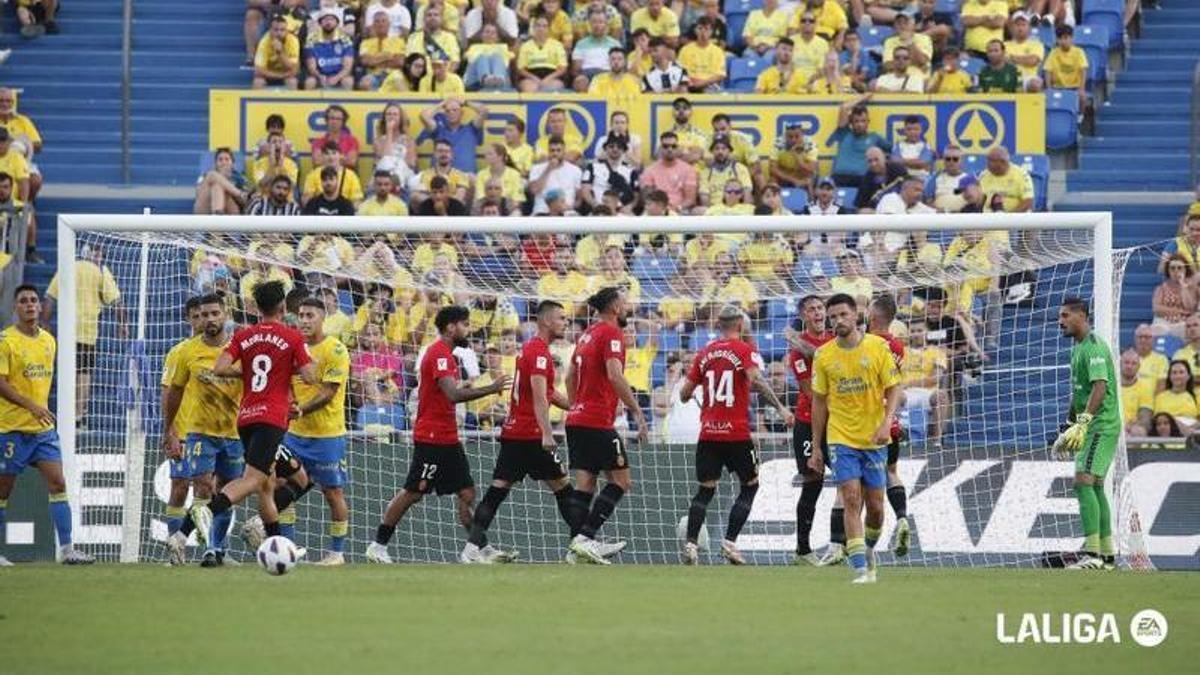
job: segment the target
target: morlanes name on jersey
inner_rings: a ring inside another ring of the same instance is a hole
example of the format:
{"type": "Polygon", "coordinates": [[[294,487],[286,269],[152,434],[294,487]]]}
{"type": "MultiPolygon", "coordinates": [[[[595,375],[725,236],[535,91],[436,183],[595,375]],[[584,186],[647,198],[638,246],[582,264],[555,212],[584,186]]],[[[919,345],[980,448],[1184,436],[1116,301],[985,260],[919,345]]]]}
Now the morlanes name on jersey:
{"type": "Polygon", "coordinates": [[[279,335],[274,333],[257,332],[240,341],[239,345],[241,350],[247,350],[252,346],[262,342],[266,342],[271,344],[282,350],[286,350],[290,348],[288,341],[279,335]]]}

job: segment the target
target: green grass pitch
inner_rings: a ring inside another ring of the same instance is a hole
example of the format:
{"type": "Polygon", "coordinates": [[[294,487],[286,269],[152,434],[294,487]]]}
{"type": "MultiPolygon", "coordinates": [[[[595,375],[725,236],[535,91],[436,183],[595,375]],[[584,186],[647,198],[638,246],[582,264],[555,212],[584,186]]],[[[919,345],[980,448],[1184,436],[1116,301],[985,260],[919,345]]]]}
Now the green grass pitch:
{"type": "Polygon", "coordinates": [[[1021,570],[882,568],[875,586],[850,586],[848,569],[725,567],[515,565],[489,568],[442,565],[349,566],[335,570],[304,566],[281,578],[271,578],[252,565],[217,570],[108,565],[87,568],[25,565],[0,570],[0,673],[363,673],[847,673],[1122,673],[1128,675],[1194,672],[1200,651],[1200,576],[1176,573],[1118,573],[1021,570]],[[999,645],[996,638],[996,612],[1007,612],[1013,632],[1022,612],[1113,612],[1120,627],[1120,645],[999,645]],[[1166,643],[1150,649],[1133,643],[1127,626],[1131,616],[1143,608],[1158,608],[1170,621],[1166,643]]]}

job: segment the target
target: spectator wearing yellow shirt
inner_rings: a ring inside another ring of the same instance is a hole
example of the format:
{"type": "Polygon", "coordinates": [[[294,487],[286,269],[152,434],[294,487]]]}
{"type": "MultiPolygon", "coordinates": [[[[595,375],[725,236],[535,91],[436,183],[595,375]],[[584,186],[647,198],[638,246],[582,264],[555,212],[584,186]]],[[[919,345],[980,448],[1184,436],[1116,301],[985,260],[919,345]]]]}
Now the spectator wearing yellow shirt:
{"type": "Polygon", "coordinates": [[[433,268],[436,258],[440,256],[446,257],[452,268],[458,269],[459,253],[454,245],[445,233],[426,233],[421,235],[421,243],[416,246],[413,252],[411,264],[412,271],[418,276],[423,276],[433,268]]]}
{"type": "Polygon", "coordinates": [[[443,0],[418,0],[415,20],[417,24],[423,24],[425,14],[432,9],[438,10],[441,14],[441,23],[445,30],[456,35],[461,27],[462,9],[469,5],[469,0],[454,0],[450,2],[443,0]]]}
{"type": "MultiPolygon", "coordinates": [[[[360,181],[356,173],[342,165],[341,156],[337,143],[331,141],[326,143],[323,150],[323,167],[336,167],[338,174],[339,194],[352,202],[356,203],[362,199],[364,195],[360,181]]],[[[321,192],[321,186],[320,167],[315,167],[305,178],[301,200],[304,204],[321,192]]]]}
{"type": "Polygon", "coordinates": [[[425,12],[421,30],[410,33],[406,43],[406,54],[423,54],[431,60],[435,58],[445,58],[449,63],[449,70],[457,73],[461,57],[457,34],[443,29],[443,19],[441,10],[435,7],[428,7],[425,12]]]}
{"type": "Polygon", "coordinates": [[[249,268],[239,280],[239,295],[242,311],[249,316],[261,316],[253,297],[254,289],[263,283],[274,281],[278,281],[284,285],[285,291],[290,293],[294,286],[291,274],[282,267],[274,264],[265,259],[257,257],[247,257],[249,268]]]}
{"type": "Polygon", "coordinates": [[[738,273],[738,267],[732,255],[724,252],[716,255],[712,266],[713,274],[712,281],[705,287],[703,294],[710,318],[714,319],[722,305],[728,303],[735,304],[752,317],[757,316],[759,307],[759,297],[757,289],[750,280],[738,273]]]}
{"type": "Polygon", "coordinates": [[[658,354],[659,344],[658,327],[657,322],[635,318],[627,323],[623,329],[625,352],[625,368],[624,373],[629,385],[638,401],[638,405],[644,410],[649,409],[652,386],[651,378],[654,361],[658,354]],[[644,337],[644,341],[638,345],[639,329],[644,337]]]}
{"type": "Polygon", "coordinates": [[[1004,28],[1008,15],[1008,6],[1005,0],[964,0],[960,11],[961,21],[964,28],[964,48],[977,57],[986,58],[987,44],[993,40],[1004,40],[1004,28]]]}
{"type": "Polygon", "coordinates": [[[624,53],[619,40],[609,35],[606,13],[601,9],[592,12],[590,16],[589,32],[579,38],[571,50],[573,85],[573,90],[582,93],[588,91],[590,82],[601,75],[607,73],[611,66],[611,53],[615,50],[624,53]]]}
{"type": "Polygon", "coordinates": [[[793,41],[789,38],[785,37],[780,39],[776,45],[775,54],[775,63],[761,72],[756,79],[755,92],[761,94],[778,94],[782,93],[799,94],[806,92],[807,88],[809,75],[797,68],[793,60],[793,41]]]}
{"type": "Polygon", "coordinates": [[[465,93],[466,89],[464,82],[457,74],[449,70],[449,64],[443,56],[436,56],[431,59],[431,72],[421,79],[418,86],[418,92],[439,94],[446,96],[465,93]]]}
{"type": "Polygon", "coordinates": [[[728,178],[716,188],[721,196],[720,200],[707,206],[697,206],[693,212],[697,214],[709,216],[753,215],[755,208],[753,204],[745,201],[748,190],[738,178],[728,178]]]}
{"type": "Polygon", "coordinates": [[[813,94],[857,94],[854,85],[854,79],[843,71],[838,53],[831,51],[826,54],[824,65],[821,71],[814,75],[812,81],[808,83],[806,91],[813,94]]]}
{"type": "Polygon", "coordinates": [[[571,163],[578,163],[583,153],[583,137],[570,123],[565,109],[556,107],[547,111],[545,118],[545,133],[541,134],[534,145],[534,161],[539,162],[547,161],[549,154],[549,142],[551,138],[559,138],[563,141],[565,158],[571,163]]]}
{"type": "Polygon", "coordinates": [[[884,40],[882,61],[885,66],[891,62],[896,48],[903,47],[909,49],[910,61],[909,68],[918,71],[926,77],[930,76],[934,49],[932,41],[929,36],[916,32],[914,22],[910,14],[902,12],[897,15],[895,22],[896,33],[884,40]]]}
{"type": "Polygon", "coordinates": [[[810,11],[800,12],[797,20],[800,31],[792,36],[793,48],[793,56],[792,60],[797,70],[802,72],[806,83],[817,72],[821,70],[827,54],[830,50],[828,42],[816,34],[815,28],[816,20],[815,15],[810,11]]]}
{"type": "Polygon", "coordinates": [[[358,90],[375,90],[381,87],[390,70],[399,69],[404,65],[405,43],[401,38],[390,35],[390,19],[385,11],[377,11],[371,19],[369,34],[362,39],[358,51],[358,60],[365,72],[358,82],[358,90]]]}
{"type": "Polygon", "coordinates": [[[432,181],[435,176],[442,176],[447,182],[450,194],[453,198],[464,204],[470,203],[470,192],[473,187],[473,176],[454,167],[453,161],[454,157],[452,144],[446,139],[435,140],[433,164],[427,169],[420,172],[417,178],[418,185],[411,195],[410,203],[415,207],[419,203],[428,199],[432,190],[432,181]]]}
{"type": "Polygon", "coordinates": [[[1018,69],[1022,78],[1023,87],[1026,92],[1040,92],[1044,86],[1039,74],[1041,64],[1045,56],[1045,47],[1040,40],[1030,38],[1030,17],[1025,11],[1018,11],[1013,15],[1011,25],[1012,39],[1005,42],[1005,46],[1009,59],[1018,69]]]}
{"type": "Polygon", "coordinates": [[[949,366],[947,353],[941,346],[927,344],[926,337],[929,328],[923,318],[913,318],[908,325],[908,344],[901,366],[901,380],[905,393],[904,409],[920,409],[930,412],[928,431],[929,442],[935,447],[940,446],[942,432],[949,413],[949,397],[941,385],[949,366]]]}
{"type": "Polygon", "coordinates": [[[647,0],[645,6],[633,11],[630,17],[629,27],[632,32],[643,28],[650,37],[662,38],[672,48],[678,47],[681,31],[678,16],[670,9],[664,6],[664,0],[647,0]]]}
{"type": "Polygon", "coordinates": [[[320,288],[317,294],[324,304],[325,308],[325,318],[322,323],[322,333],[336,338],[346,344],[352,344],[351,319],[340,307],[338,295],[336,289],[326,286],[320,288]]]}
{"type": "Polygon", "coordinates": [[[1073,45],[1073,30],[1070,26],[1062,25],[1056,28],[1056,46],[1045,59],[1044,68],[1047,80],[1046,84],[1049,89],[1076,89],[1081,103],[1087,99],[1087,88],[1088,60],[1083,50],[1073,45]]]}
{"type": "Polygon", "coordinates": [[[624,21],[620,9],[605,0],[589,0],[585,3],[581,0],[576,2],[572,22],[575,38],[580,39],[589,32],[590,17],[593,12],[602,12],[605,17],[608,35],[619,40],[623,38],[624,32],[624,21]]]}
{"type": "Polygon", "coordinates": [[[786,292],[790,269],[794,261],[794,255],[790,246],[781,238],[771,233],[763,232],[756,232],[751,240],[738,249],[738,263],[752,282],[772,292],[786,292]]]}
{"type": "Polygon", "coordinates": [[[864,273],[862,259],[856,251],[850,250],[845,250],[838,255],[837,260],[840,274],[831,280],[831,288],[834,293],[843,293],[853,296],[860,306],[868,305],[873,294],[873,284],[870,278],[864,273]]]}
{"type": "Polygon", "coordinates": [[[987,168],[979,176],[979,182],[985,196],[985,209],[991,211],[1016,212],[1027,212],[1033,210],[1034,194],[1032,177],[1021,167],[1011,163],[1009,153],[1002,145],[987,152],[987,168]]]}
{"type": "Polygon", "coordinates": [[[1153,383],[1139,378],[1140,358],[1134,349],[1128,349],[1122,353],[1120,363],[1120,391],[1124,428],[1127,436],[1147,436],[1151,427],[1156,391],[1153,383]]]}
{"type": "Polygon", "coordinates": [[[927,87],[929,93],[954,94],[960,94],[967,93],[974,84],[974,77],[960,69],[960,52],[955,46],[947,47],[943,55],[943,67],[935,71],[927,87]]]}
{"type": "MultiPolygon", "coordinates": [[[[837,51],[841,50],[844,36],[849,27],[848,18],[844,9],[838,0],[807,0],[807,10],[813,13],[816,19],[816,33],[830,43],[831,47],[837,51]]],[[[790,29],[794,32],[799,29],[798,20],[802,16],[802,12],[795,12],[790,29]]]]}
{"type": "Polygon", "coordinates": [[[571,52],[575,39],[573,27],[569,15],[563,9],[563,0],[541,0],[540,11],[549,20],[549,33],[550,37],[560,42],[567,53],[571,52]]]}
{"type": "Polygon", "coordinates": [[[1172,354],[1171,359],[1187,361],[1190,365],[1200,368],[1200,314],[1191,314],[1184,322],[1184,337],[1186,341],[1185,345],[1177,350],[1172,354]]]}
{"type": "Polygon", "coordinates": [[[363,201],[357,208],[357,215],[364,216],[389,216],[396,217],[409,215],[407,205],[395,195],[395,183],[393,175],[385,170],[377,170],[374,175],[373,180],[374,191],[370,198],[363,201]]]}
{"type": "Polygon", "coordinates": [[[525,180],[513,164],[504,145],[500,143],[487,144],[484,149],[484,166],[475,177],[475,193],[477,201],[485,196],[490,198],[494,195],[487,195],[486,188],[489,182],[496,181],[501,187],[501,197],[505,200],[509,210],[520,206],[525,200],[525,180]]]}
{"type": "Polygon", "coordinates": [[[539,298],[556,300],[562,304],[568,317],[573,317],[584,312],[586,308],[584,302],[588,294],[589,282],[586,276],[571,268],[574,255],[568,246],[557,246],[552,257],[552,270],[543,274],[537,281],[536,292],[539,298]]]}
{"type": "Polygon", "coordinates": [[[787,13],[780,9],[778,0],[764,0],[762,8],[751,11],[744,25],[742,37],[746,47],[743,56],[766,56],[768,52],[772,51],[780,39],[787,36],[789,24],[789,17],[787,13]]]}
{"type": "Polygon", "coordinates": [[[815,145],[806,135],[801,123],[790,123],[786,128],[783,138],[776,140],[772,154],[766,166],[768,175],[764,177],[763,183],[775,183],[781,186],[802,188],[811,194],[813,190],[813,181],[818,170],[818,153],[815,145]]]}
{"type": "Polygon", "coordinates": [[[600,273],[589,277],[588,296],[606,287],[618,287],[625,291],[626,302],[635,309],[640,300],[640,293],[641,289],[639,280],[627,271],[625,258],[621,247],[611,245],[605,248],[604,253],[600,260],[600,273]]]}
{"type": "Polygon", "coordinates": [[[272,19],[269,30],[258,43],[253,60],[254,68],[253,88],[259,89],[271,86],[282,86],[293,90],[298,88],[300,67],[300,44],[297,37],[288,32],[286,19],[277,15],[272,19]]]}
{"type": "Polygon", "coordinates": [[[696,23],[695,28],[697,39],[683,46],[679,53],[678,63],[688,71],[688,90],[694,93],[713,92],[720,91],[726,77],[725,52],[721,47],[712,42],[713,26],[711,20],[702,16],[696,23]]]}
{"type": "Polygon", "coordinates": [[[563,44],[549,35],[549,19],[543,15],[537,15],[532,22],[531,38],[523,43],[518,52],[516,70],[520,92],[533,93],[541,91],[559,91],[565,88],[564,79],[569,62],[563,44]]]}
{"type": "Polygon", "coordinates": [[[644,76],[654,69],[654,59],[655,51],[651,43],[651,38],[646,28],[640,28],[631,32],[631,42],[633,47],[627,55],[627,60],[629,72],[640,78],[644,76]]]}
{"type": "MultiPolygon", "coordinates": [[[[277,177],[282,176],[288,178],[293,186],[298,183],[299,175],[299,169],[295,161],[286,153],[287,141],[283,133],[279,131],[273,131],[268,135],[266,154],[250,163],[249,170],[249,179],[254,184],[261,195],[268,195],[272,185],[277,177]]],[[[295,197],[289,189],[289,201],[295,197]]]]}
{"type": "Polygon", "coordinates": [[[297,246],[296,253],[297,260],[303,265],[311,267],[321,272],[335,272],[349,268],[355,263],[355,254],[354,247],[347,240],[342,237],[326,233],[319,233],[302,237],[297,246]]]}
{"type": "Polygon", "coordinates": [[[706,213],[708,207],[724,202],[728,202],[728,183],[737,183],[742,189],[738,196],[739,201],[746,201],[745,194],[753,190],[753,182],[750,172],[746,166],[731,159],[732,145],[727,137],[719,136],[710,144],[710,150],[712,157],[699,173],[699,202],[695,213],[706,213]]]}
{"type": "Polygon", "coordinates": [[[1169,361],[1165,355],[1154,350],[1156,336],[1154,328],[1149,324],[1141,324],[1136,327],[1134,335],[1135,339],[1134,349],[1140,357],[1139,379],[1150,382],[1156,391],[1160,390],[1165,387],[1165,381],[1169,364],[1169,361]]]}
{"type": "MultiPolygon", "coordinates": [[[[498,391],[466,403],[467,416],[464,422],[464,430],[488,430],[500,427],[508,415],[509,391],[498,391]]],[[[485,349],[483,357],[483,373],[472,382],[472,387],[487,388],[504,377],[503,360],[498,346],[488,345],[485,349]]]]}
{"type": "Polygon", "coordinates": [[[711,142],[710,136],[697,126],[691,123],[693,110],[691,102],[685,97],[680,96],[673,101],[672,106],[674,125],[668,130],[675,135],[677,143],[677,157],[687,163],[695,165],[701,161],[711,142]]]}
{"type": "Polygon", "coordinates": [[[703,232],[687,242],[684,247],[684,254],[687,265],[691,267],[713,263],[719,254],[732,252],[733,248],[732,242],[726,239],[718,239],[712,232],[703,232]]]}
{"type": "Polygon", "coordinates": [[[428,58],[423,53],[409,53],[404,58],[402,67],[398,70],[390,71],[378,89],[380,93],[404,93],[417,91],[421,80],[425,77],[428,71],[428,58]]]}
{"type": "Polygon", "coordinates": [[[617,46],[608,51],[609,71],[600,73],[591,78],[587,90],[589,94],[611,100],[617,100],[618,104],[628,105],[642,93],[642,79],[627,71],[626,56],[623,50],[617,46]]]}
{"type": "Polygon", "coordinates": [[[511,63],[514,55],[508,44],[500,40],[500,34],[496,24],[484,23],[479,32],[479,41],[468,47],[465,57],[467,62],[465,77],[466,89],[473,91],[512,91],[512,84],[510,74],[511,63]]]}
{"type": "MultiPolygon", "coordinates": [[[[96,347],[100,330],[100,316],[105,308],[113,308],[116,318],[116,335],[119,340],[125,340],[129,337],[125,310],[121,302],[121,294],[114,277],[109,268],[104,264],[103,251],[99,245],[91,246],[84,245],[79,259],[75,260],[75,322],[76,358],[75,411],[77,428],[82,427],[87,411],[92,374],[96,366],[96,347]]],[[[59,300],[58,274],[54,275],[46,292],[46,298],[42,305],[42,321],[44,325],[50,325],[55,305],[59,300]]]]}
{"type": "Polygon", "coordinates": [[[533,163],[533,148],[526,141],[525,133],[526,129],[524,121],[518,118],[511,118],[506,122],[503,134],[505,150],[512,164],[523,176],[527,176],[533,163]]]}
{"type": "Polygon", "coordinates": [[[1168,414],[1173,417],[1185,435],[1190,434],[1196,428],[1200,410],[1194,390],[1195,384],[1190,364],[1186,360],[1171,360],[1168,372],[1168,387],[1156,395],[1154,401],[1154,415],[1168,414]]]}

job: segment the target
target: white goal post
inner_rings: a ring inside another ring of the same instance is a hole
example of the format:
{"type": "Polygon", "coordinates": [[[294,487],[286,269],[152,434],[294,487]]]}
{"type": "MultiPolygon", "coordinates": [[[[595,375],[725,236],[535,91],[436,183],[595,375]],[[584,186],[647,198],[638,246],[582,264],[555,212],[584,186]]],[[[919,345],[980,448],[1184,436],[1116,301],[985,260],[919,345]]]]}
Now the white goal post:
{"type": "MultiPolygon", "coordinates": [[[[147,437],[156,413],[162,346],[184,326],[181,319],[164,331],[164,311],[182,312],[157,295],[165,288],[188,287],[179,263],[212,248],[213,233],[249,238],[274,234],[287,239],[323,232],[346,239],[358,251],[377,234],[393,235],[392,249],[405,261],[413,248],[405,237],[442,233],[483,237],[534,235],[662,235],[687,237],[703,233],[768,234],[788,242],[801,235],[893,233],[909,242],[914,231],[944,243],[964,233],[995,232],[1021,240],[1022,251],[994,260],[988,277],[1025,273],[1039,300],[974,297],[975,308],[992,301],[1000,334],[990,333],[1003,356],[973,368],[949,436],[954,440],[900,461],[910,492],[919,547],[909,563],[941,565],[1034,565],[1042,559],[1041,550],[1079,548],[1078,519],[1067,494],[1069,463],[1055,461],[1042,439],[1062,421],[1048,419],[1065,411],[1069,342],[1054,339],[1049,306],[1072,294],[1092,299],[1094,329],[1117,354],[1119,295],[1125,257],[1113,251],[1111,213],[1064,213],[643,218],[611,217],[402,218],[61,214],[58,219],[59,299],[76,297],[76,261],[82,246],[102,243],[131,316],[129,347],[101,337],[96,368],[118,369],[95,379],[124,384],[124,404],[93,398],[91,408],[103,417],[105,432],[77,432],[75,414],[77,309],[75,302],[58,302],[57,413],[67,480],[79,542],[108,559],[135,562],[161,558],[160,490],[156,497],[157,437],[147,437]],[[1027,402],[1026,387],[1047,393],[1056,387],[1060,395],[1044,400],[1054,411],[1027,402]],[[1012,432],[1013,419],[1029,427],[1012,432]]],[[[694,490],[690,450],[664,442],[643,455],[649,464],[609,528],[630,541],[635,562],[673,562],[678,546],[674,528],[694,490]]],[[[795,472],[789,440],[780,434],[762,434],[772,453],[764,457],[763,484],[744,536],[753,562],[778,563],[786,560],[794,520],[795,472]]],[[[384,462],[365,444],[350,448],[352,525],[348,553],[359,554],[388,496],[403,483],[407,434],[395,432],[384,462]],[[354,494],[355,476],[369,482],[369,492],[354,494]]],[[[553,561],[559,533],[550,498],[529,484],[505,504],[495,527],[501,540],[514,539],[532,561],[553,561]],[[549,534],[525,535],[530,527],[549,534]]],[[[464,538],[448,509],[429,499],[413,511],[399,529],[413,531],[400,558],[443,562],[464,538]]],[[[1124,566],[1148,568],[1123,441],[1107,485],[1113,504],[1114,531],[1124,566]]],[[[918,287],[946,288],[979,280],[980,270],[956,266],[927,279],[893,274],[874,288],[908,301],[918,287]]],[[[783,313],[809,291],[807,278],[792,277],[774,291],[762,291],[762,331],[784,325],[787,316],[767,316],[766,301],[783,313]]],[[[491,431],[469,433],[476,485],[488,485],[496,442],[491,431]]],[[[489,293],[535,301],[525,281],[491,278],[500,291],[489,293]]],[[[319,540],[324,509],[318,496],[300,515],[319,540]]],[[[824,490],[813,543],[823,542],[832,490],[824,490]]],[[[729,500],[727,485],[708,516],[714,528],[729,500]]],[[[232,244],[215,254],[249,259],[258,253],[232,244]]],[[[697,314],[690,330],[702,336],[702,321],[697,314]]],[[[362,283],[390,283],[390,279],[358,278],[362,283]]],[[[306,263],[288,261],[300,277],[306,263]]],[[[624,250],[630,260],[639,253],[636,244],[624,250]]],[[[355,290],[351,302],[358,306],[362,291],[355,290]]],[[[636,472],[642,454],[630,458],[636,472]]]]}

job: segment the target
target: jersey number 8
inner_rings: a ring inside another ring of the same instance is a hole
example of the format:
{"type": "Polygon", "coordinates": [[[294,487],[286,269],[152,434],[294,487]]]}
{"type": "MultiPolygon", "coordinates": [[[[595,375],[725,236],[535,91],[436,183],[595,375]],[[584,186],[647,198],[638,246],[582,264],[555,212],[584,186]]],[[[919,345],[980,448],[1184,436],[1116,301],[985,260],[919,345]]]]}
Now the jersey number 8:
{"type": "Polygon", "coordinates": [[[257,393],[265,390],[268,383],[269,374],[273,366],[273,362],[270,356],[264,354],[260,354],[253,359],[251,363],[251,368],[253,375],[251,382],[251,391],[257,393]]]}

